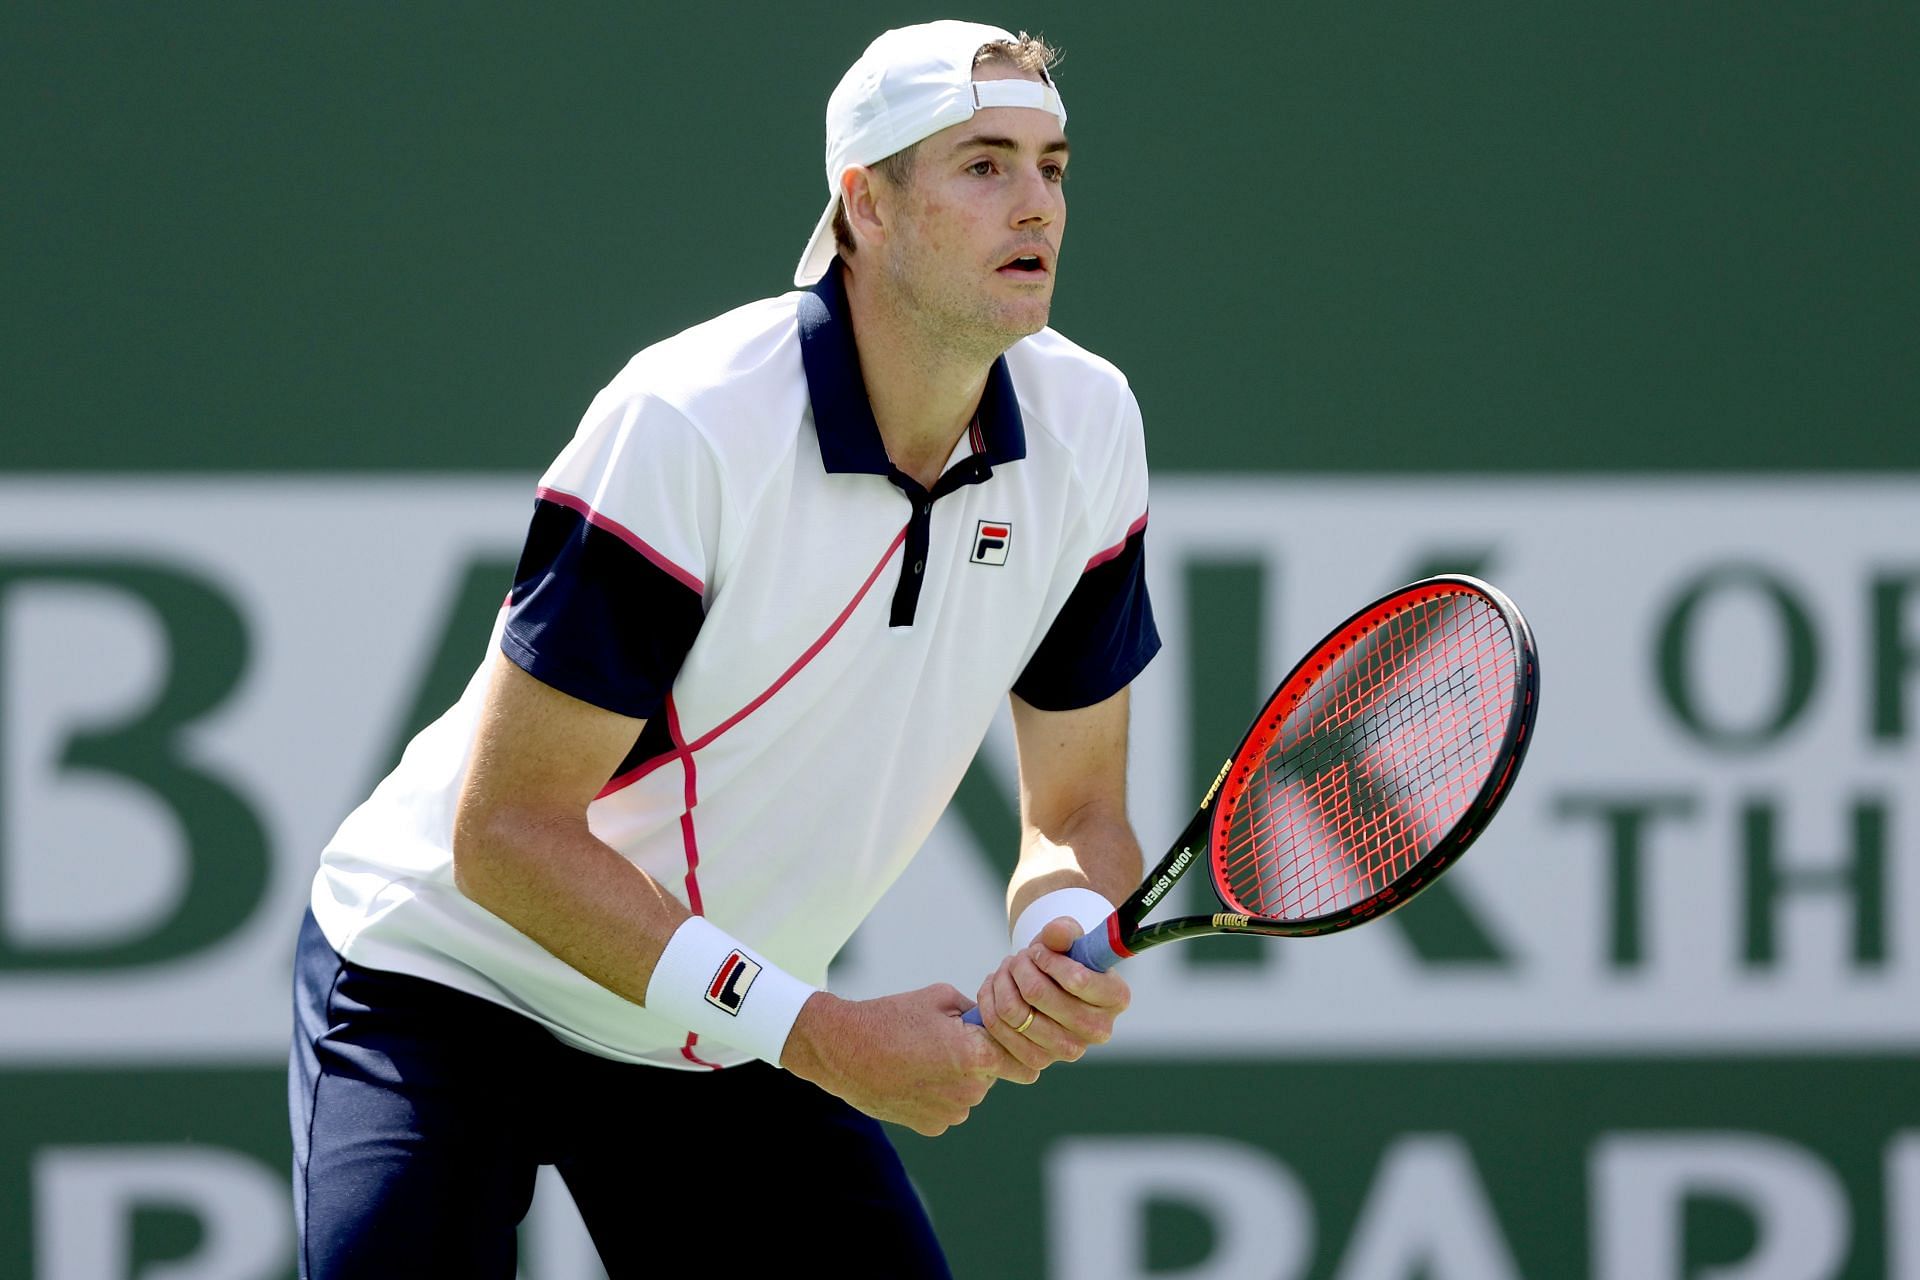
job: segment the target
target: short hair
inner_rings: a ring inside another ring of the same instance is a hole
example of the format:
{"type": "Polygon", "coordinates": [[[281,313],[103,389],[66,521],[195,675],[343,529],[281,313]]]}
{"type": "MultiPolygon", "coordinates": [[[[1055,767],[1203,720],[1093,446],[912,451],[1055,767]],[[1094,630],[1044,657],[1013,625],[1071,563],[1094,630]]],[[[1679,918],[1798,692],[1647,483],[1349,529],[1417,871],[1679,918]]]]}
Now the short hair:
{"type": "MultiPolygon", "coordinates": [[[[1036,75],[1051,83],[1050,69],[1059,62],[1060,52],[1041,38],[1021,31],[1013,41],[996,40],[983,45],[976,51],[973,64],[975,68],[991,65],[1010,67],[1028,75],[1036,75]]],[[[872,167],[894,187],[903,187],[911,181],[914,172],[918,142],[874,163],[872,167]]],[[[843,204],[836,203],[832,229],[839,253],[851,257],[855,251],[855,243],[843,204]]]]}

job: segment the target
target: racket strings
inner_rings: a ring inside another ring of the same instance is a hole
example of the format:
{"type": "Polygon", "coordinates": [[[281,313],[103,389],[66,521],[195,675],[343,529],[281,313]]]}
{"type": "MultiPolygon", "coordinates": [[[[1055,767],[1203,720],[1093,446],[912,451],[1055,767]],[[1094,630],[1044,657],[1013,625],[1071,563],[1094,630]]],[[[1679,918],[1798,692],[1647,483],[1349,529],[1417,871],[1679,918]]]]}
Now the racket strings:
{"type": "MultiPolygon", "coordinates": [[[[1333,807],[1317,806],[1350,856],[1297,861],[1294,875],[1270,875],[1264,890],[1271,899],[1277,882],[1283,911],[1304,914],[1335,909],[1349,901],[1375,893],[1403,873],[1437,841],[1472,796],[1463,793],[1456,775],[1450,788],[1430,776],[1426,780],[1400,778],[1399,794],[1375,800],[1357,821],[1353,814],[1357,804],[1350,798],[1333,807]]],[[[1464,671],[1442,673],[1435,668],[1434,657],[1447,651],[1439,646],[1408,650],[1417,656],[1388,675],[1372,675],[1393,691],[1368,711],[1377,722],[1422,728],[1429,743],[1461,742],[1459,717],[1445,714],[1470,686],[1464,671]]],[[[1409,622],[1425,622],[1417,617],[1400,619],[1387,627],[1387,645],[1403,648],[1411,643],[1409,622]]],[[[1363,764],[1380,764],[1377,744],[1363,764]]],[[[1350,797],[1356,780],[1344,776],[1345,789],[1350,797]]]]}
{"type": "Polygon", "coordinates": [[[1366,786],[1357,786],[1348,766],[1341,764],[1324,771],[1307,785],[1274,792],[1281,803],[1267,805],[1266,820],[1253,830],[1251,852],[1231,867],[1242,897],[1257,897],[1256,910],[1302,917],[1332,910],[1355,898],[1368,896],[1399,876],[1436,843],[1444,819],[1429,808],[1405,812],[1355,795],[1366,786]],[[1345,856],[1283,859],[1269,855],[1273,848],[1296,848],[1307,838],[1345,850],[1345,856]],[[1242,867],[1250,863],[1259,879],[1256,892],[1247,894],[1242,867]],[[1299,790],[1301,803],[1286,803],[1299,790]]]}
{"type": "Polygon", "coordinates": [[[1215,876],[1227,898],[1249,914],[1305,920],[1346,908],[1379,892],[1409,871],[1446,836],[1482,789],[1503,742],[1517,653],[1505,619],[1492,605],[1473,594],[1430,597],[1358,628],[1268,726],[1268,741],[1233,775],[1238,799],[1226,801],[1215,833],[1215,876]]]}
{"type": "MultiPolygon", "coordinates": [[[[1391,778],[1396,760],[1389,756],[1382,774],[1402,784],[1357,823],[1338,812],[1329,815],[1348,857],[1324,857],[1299,863],[1307,874],[1279,880],[1286,890],[1281,899],[1283,911],[1303,913],[1325,912],[1378,892],[1407,871],[1436,844],[1478,790],[1478,774],[1460,771],[1462,745],[1485,740],[1485,734],[1458,733],[1459,717],[1447,714],[1478,686],[1463,666],[1446,667],[1442,660],[1462,653],[1454,636],[1429,645],[1417,636],[1425,619],[1402,616],[1385,627],[1387,646],[1416,655],[1386,678],[1394,692],[1370,712],[1382,724],[1415,733],[1439,750],[1424,779],[1391,778]],[[1432,776],[1450,766],[1457,766],[1442,778],[1432,776]]],[[[1378,743],[1369,743],[1370,758],[1362,758],[1362,777],[1367,777],[1366,764],[1381,764],[1378,743]]],[[[1467,655],[1486,652],[1483,643],[1467,647],[1467,655]]],[[[1485,663],[1475,661],[1474,675],[1480,674],[1485,663]]]]}
{"type": "MultiPolygon", "coordinates": [[[[1417,698],[1431,703],[1442,678],[1434,674],[1439,649],[1422,650],[1416,643],[1418,631],[1408,623],[1420,620],[1401,617],[1388,621],[1388,644],[1368,646],[1344,669],[1315,687],[1286,722],[1260,763],[1253,785],[1270,791],[1279,784],[1275,774],[1319,775],[1351,749],[1352,744],[1335,732],[1384,701],[1387,705],[1377,708],[1389,723],[1409,721],[1417,698]]],[[[1348,827],[1351,821],[1344,812],[1331,815],[1337,826],[1348,827]]],[[[1257,827],[1251,833],[1256,839],[1262,834],[1257,827]]]]}

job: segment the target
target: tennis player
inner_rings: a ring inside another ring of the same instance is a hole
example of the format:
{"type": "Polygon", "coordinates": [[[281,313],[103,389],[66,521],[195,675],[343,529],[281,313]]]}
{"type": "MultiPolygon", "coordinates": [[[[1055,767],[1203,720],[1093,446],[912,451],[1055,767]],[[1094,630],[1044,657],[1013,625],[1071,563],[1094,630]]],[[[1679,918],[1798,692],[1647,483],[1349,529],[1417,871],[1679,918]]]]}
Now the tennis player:
{"type": "Polygon", "coordinates": [[[612,1276],[638,1275],[687,1250],[730,1275],[816,1261],[839,1275],[947,1275],[931,1225],[879,1121],[933,1135],[963,1121],[996,1080],[1024,1082],[1108,1039],[1130,996],[1122,977],[1086,970],[1063,954],[1141,875],[1123,791],[1130,683],[1159,648],[1141,568],[1147,497],[1140,413],[1120,373],[1046,327],[1065,227],[1066,115],[1043,42],[982,25],[938,22],[882,34],[843,77],[826,110],[827,204],[788,293],[729,312],[643,351],[598,395],[540,483],[516,578],[484,659],[459,702],[425,731],[326,847],[298,944],[290,1092],[303,1276],[510,1275],[539,1165],[558,1166],[612,1276]],[[1012,948],[971,997],[945,984],[858,1002],[825,991],[828,964],[921,846],[1009,696],[1019,756],[1023,841],[1008,893],[1012,948]]]}

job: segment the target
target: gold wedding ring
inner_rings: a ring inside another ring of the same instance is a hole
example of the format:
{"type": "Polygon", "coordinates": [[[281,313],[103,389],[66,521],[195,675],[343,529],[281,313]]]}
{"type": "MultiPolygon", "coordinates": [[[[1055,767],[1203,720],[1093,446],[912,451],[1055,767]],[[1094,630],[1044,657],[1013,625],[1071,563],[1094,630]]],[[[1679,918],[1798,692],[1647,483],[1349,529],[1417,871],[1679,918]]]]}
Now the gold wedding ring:
{"type": "Polygon", "coordinates": [[[1034,1020],[1036,1011],[1030,1007],[1029,1011],[1024,1021],[1016,1027],[1014,1029],[1017,1034],[1024,1034],[1028,1029],[1034,1020]]]}

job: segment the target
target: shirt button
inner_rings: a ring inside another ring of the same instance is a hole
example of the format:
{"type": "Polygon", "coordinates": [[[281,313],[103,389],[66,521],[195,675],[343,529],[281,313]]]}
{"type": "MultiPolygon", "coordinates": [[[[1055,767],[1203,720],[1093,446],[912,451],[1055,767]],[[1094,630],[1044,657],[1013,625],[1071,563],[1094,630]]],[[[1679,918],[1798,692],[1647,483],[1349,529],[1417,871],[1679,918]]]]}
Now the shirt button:
{"type": "Polygon", "coordinates": [[[917,575],[922,573],[924,561],[916,561],[913,566],[913,573],[917,575]]]}
{"type": "Polygon", "coordinates": [[[923,516],[930,514],[930,502],[921,504],[920,511],[923,516]]]}

